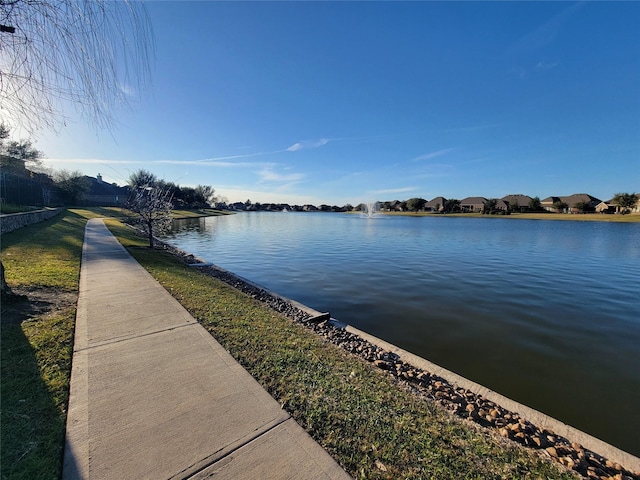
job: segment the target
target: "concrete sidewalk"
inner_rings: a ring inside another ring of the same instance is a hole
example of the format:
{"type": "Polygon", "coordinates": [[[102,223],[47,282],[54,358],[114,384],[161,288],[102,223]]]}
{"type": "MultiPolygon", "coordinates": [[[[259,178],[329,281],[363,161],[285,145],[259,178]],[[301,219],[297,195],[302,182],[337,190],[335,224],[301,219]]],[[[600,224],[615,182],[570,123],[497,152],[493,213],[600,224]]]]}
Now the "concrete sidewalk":
{"type": "Polygon", "coordinates": [[[63,479],[203,479],[212,477],[223,479],[349,479],[348,475],[211,336],[181,305],[136,262],[111,234],[100,219],[92,219],[87,223],[83,250],[71,380],[63,479]]]}

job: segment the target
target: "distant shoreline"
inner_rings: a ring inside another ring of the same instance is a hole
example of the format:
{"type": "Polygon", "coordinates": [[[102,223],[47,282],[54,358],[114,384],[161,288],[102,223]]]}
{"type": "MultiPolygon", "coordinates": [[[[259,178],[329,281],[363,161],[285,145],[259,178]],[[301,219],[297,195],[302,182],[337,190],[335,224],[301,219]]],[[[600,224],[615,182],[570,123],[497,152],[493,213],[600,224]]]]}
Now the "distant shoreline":
{"type": "Polygon", "coordinates": [[[491,219],[495,218],[514,219],[543,220],[585,221],[594,221],[624,223],[640,223],[640,214],[635,213],[623,215],[619,214],[602,214],[598,213],[578,214],[552,213],[514,213],[507,215],[492,215],[477,213],[452,213],[444,214],[429,212],[376,212],[376,215],[401,216],[416,216],[451,217],[484,218],[491,219]]]}
{"type": "Polygon", "coordinates": [[[194,218],[200,218],[214,216],[219,216],[235,214],[237,212],[214,209],[207,208],[209,209],[192,210],[178,209],[172,210],[173,220],[180,220],[194,218]]]}
{"type": "MultiPolygon", "coordinates": [[[[494,215],[478,213],[449,213],[445,214],[430,212],[389,212],[379,211],[374,215],[395,216],[422,217],[430,216],[437,217],[470,218],[481,218],[492,219],[496,218],[513,219],[538,220],[581,221],[586,221],[591,222],[595,221],[621,223],[640,223],[640,214],[634,213],[624,215],[620,214],[602,214],[598,213],[576,214],[554,213],[514,213],[507,215],[494,215]]],[[[210,209],[204,209],[197,211],[180,209],[173,211],[173,218],[177,220],[236,214],[238,211],[210,209]]],[[[350,212],[321,212],[324,213],[347,213],[357,215],[363,213],[358,211],[352,211],[350,212]]]]}
{"type": "MultiPolygon", "coordinates": [[[[513,213],[506,215],[494,215],[478,213],[449,213],[445,214],[430,212],[391,212],[379,211],[374,215],[395,216],[422,217],[430,216],[437,217],[470,218],[480,218],[493,219],[497,218],[512,219],[537,220],[579,221],[598,222],[629,223],[640,223],[640,214],[636,213],[624,214],[605,214],[597,213],[577,214],[555,213],[513,213]]],[[[236,214],[238,211],[212,209],[204,209],[195,211],[179,209],[173,211],[173,218],[177,220],[236,214]]],[[[321,212],[324,213],[345,213],[358,215],[362,213],[358,211],[352,211],[350,212],[321,212]]]]}

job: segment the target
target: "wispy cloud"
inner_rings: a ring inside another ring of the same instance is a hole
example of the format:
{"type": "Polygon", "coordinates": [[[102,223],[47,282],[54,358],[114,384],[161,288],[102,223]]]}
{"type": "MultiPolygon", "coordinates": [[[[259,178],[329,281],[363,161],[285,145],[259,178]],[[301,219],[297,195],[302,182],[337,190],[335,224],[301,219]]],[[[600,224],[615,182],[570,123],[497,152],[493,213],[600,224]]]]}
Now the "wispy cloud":
{"type": "Polygon", "coordinates": [[[185,165],[190,165],[212,167],[234,168],[263,166],[273,165],[273,162],[233,162],[211,159],[206,160],[157,160],[143,163],[156,164],[185,165]]]}
{"type": "Polygon", "coordinates": [[[322,138],[318,140],[307,140],[295,143],[287,148],[286,151],[293,152],[305,149],[313,149],[321,147],[327,144],[330,140],[326,138],[322,138]]]}
{"type": "Polygon", "coordinates": [[[145,163],[140,161],[124,160],[100,159],[66,159],[50,158],[46,158],[45,161],[47,163],[54,163],[77,164],[138,164],[145,163]]]}
{"type": "Polygon", "coordinates": [[[201,160],[203,162],[207,162],[223,160],[229,160],[252,157],[277,154],[287,152],[295,152],[300,150],[320,148],[330,142],[330,139],[325,138],[321,138],[316,140],[305,140],[295,143],[284,149],[277,150],[256,152],[247,154],[243,154],[219,157],[201,160]]]}
{"type": "Polygon", "coordinates": [[[133,97],[136,93],[134,89],[129,85],[125,83],[119,83],[118,86],[119,90],[127,97],[133,97]]]}
{"type": "MultiPolygon", "coordinates": [[[[87,159],[75,158],[63,159],[55,158],[45,159],[49,163],[80,164],[148,165],[158,164],[171,165],[187,165],[232,168],[237,167],[251,167],[262,166],[267,168],[275,164],[272,162],[246,162],[241,160],[303,150],[319,148],[334,140],[326,138],[321,138],[314,140],[305,140],[295,143],[284,149],[276,150],[261,151],[250,153],[228,155],[199,159],[168,159],[146,160],[87,159]]],[[[268,175],[264,175],[263,179],[272,181],[275,177],[268,175]]],[[[289,176],[294,176],[297,174],[290,174],[289,176]]],[[[238,147],[244,149],[249,147],[238,147]]]]}
{"type": "Polygon", "coordinates": [[[567,19],[584,6],[583,2],[578,2],[572,4],[519,39],[508,51],[508,53],[518,55],[542,48],[554,42],[561,32],[563,26],[567,19]]]}
{"type": "Polygon", "coordinates": [[[539,61],[536,66],[537,69],[546,70],[548,70],[554,68],[559,64],[557,63],[552,63],[541,61],[539,61]]]}
{"type": "Polygon", "coordinates": [[[236,162],[224,161],[224,159],[232,159],[238,157],[220,157],[216,159],[192,160],[172,160],[168,159],[160,160],[125,160],[103,159],[66,159],[48,158],[44,160],[48,163],[58,164],[62,163],[67,164],[83,164],[87,165],[91,164],[112,165],[182,165],[186,166],[190,165],[199,166],[232,168],[245,167],[258,167],[262,166],[266,167],[274,165],[273,162],[236,162]]]}
{"type": "Polygon", "coordinates": [[[239,159],[256,157],[261,156],[270,155],[283,152],[283,149],[278,151],[261,152],[257,152],[246,154],[242,154],[225,156],[215,157],[197,160],[193,160],[201,163],[207,163],[216,162],[239,159]]]}
{"type": "Polygon", "coordinates": [[[269,182],[296,183],[300,181],[305,178],[305,174],[299,173],[293,173],[283,174],[275,172],[272,168],[266,168],[257,172],[260,178],[258,183],[269,182]]]}
{"type": "Polygon", "coordinates": [[[447,149],[443,149],[432,152],[426,153],[417,157],[413,158],[412,161],[421,161],[428,160],[442,156],[447,154],[454,150],[453,148],[449,148],[447,149]]]}

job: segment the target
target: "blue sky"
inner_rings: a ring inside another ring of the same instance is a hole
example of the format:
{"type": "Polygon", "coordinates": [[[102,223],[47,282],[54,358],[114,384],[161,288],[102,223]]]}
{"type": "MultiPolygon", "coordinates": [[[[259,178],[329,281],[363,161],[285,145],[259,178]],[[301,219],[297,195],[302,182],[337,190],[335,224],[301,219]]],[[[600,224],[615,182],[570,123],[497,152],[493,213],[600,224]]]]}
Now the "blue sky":
{"type": "Polygon", "coordinates": [[[640,192],[640,2],[335,2],[230,2],[147,2],[155,37],[155,56],[148,88],[131,94],[132,108],[117,110],[117,123],[111,132],[99,132],[73,117],[59,133],[41,132],[36,146],[46,154],[48,167],[76,170],[124,185],[130,173],[141,168],[181,185],[209,184],[230,201],[345,204],[371,200],[471,196],[500,197],[514,192],[543,197],[586,192],[605,200],[618,192],[640,192]]]}

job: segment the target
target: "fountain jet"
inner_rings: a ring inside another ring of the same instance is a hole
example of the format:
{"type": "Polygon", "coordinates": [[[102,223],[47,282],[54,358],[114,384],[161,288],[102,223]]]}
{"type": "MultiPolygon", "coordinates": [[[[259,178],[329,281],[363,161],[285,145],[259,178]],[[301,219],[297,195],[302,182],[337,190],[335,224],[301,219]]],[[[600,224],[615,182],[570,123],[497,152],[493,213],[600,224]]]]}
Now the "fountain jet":
{"type": "Polygon", "coordinates": [[[362,215],[366,218],[372,218],[377,214],[375,213],[379,210],[379,206],[378,202],[374,202],[370,201],[364,203],[364,209],[362,215]]]}

